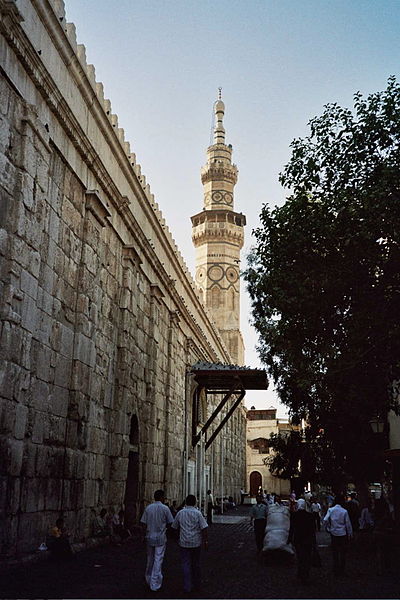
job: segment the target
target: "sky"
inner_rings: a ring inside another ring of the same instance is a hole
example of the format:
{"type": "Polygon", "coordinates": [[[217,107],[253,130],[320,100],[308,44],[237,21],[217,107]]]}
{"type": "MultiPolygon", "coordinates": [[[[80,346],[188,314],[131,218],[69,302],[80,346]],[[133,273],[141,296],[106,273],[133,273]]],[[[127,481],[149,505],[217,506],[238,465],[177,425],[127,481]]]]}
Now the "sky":
{"type": "MultiPolygon", "coordinates": [[[[278,182],[279,173],[290,159],[290,141],[308,134],[307,122],[322,113],[324,105],[333,101],[350,108],[356,91],[367,94],[384,89],[389,75],[400,75],[400,0],[65,0],[67,20],[76,24],[78,43],[85,43],[88,62],[96,67],[96,80],[101,82],[128,140],[190,271],[194,273],[194,250],[191,240],[191,216],[203,209],[203,196],[200,171],[206,160],[206,149],[210,142],[213,103],[221,86],[225,109],[226,144],[233,144],[233,161],[239,168],[239,178],[235,190],[235,210],[246,215],[245,245],[242,251],[242,269],[246,267],[246,257],[254,241],[252,230],[259,225],[259,214],[264,203],[273,206],[283,204],[287,193],[278,182]]],[[[257,337],[251,323],[251,306],[242,280],[241,326],[246,347],[246,365],[261,367],[256,351],[257,337]]],[[[245,405],[259,408],[276,406],[279,416],[286,416],[271,383],[268,392],[250,392],[245,405]]]]}

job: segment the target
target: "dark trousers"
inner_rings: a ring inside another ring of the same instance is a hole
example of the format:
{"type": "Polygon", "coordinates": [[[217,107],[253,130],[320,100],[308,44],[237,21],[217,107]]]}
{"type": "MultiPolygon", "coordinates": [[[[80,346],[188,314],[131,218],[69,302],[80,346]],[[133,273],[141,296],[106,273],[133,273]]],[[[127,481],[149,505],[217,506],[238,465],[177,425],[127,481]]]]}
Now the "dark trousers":
{"type": "Polygon", "coordinates": [[[343,536],[337,536],[331,535],[332,544],[333,560],[333,570],[335,575],[343,574],[345,570],[345,564],[348,545],[348,540],[347,535],[343,536]]]}
{"type": "Polygon", "coordinates": [[[313,513],[315,514],[316,528],[319,532],[321,529],[321,521],[319,513],[313,513]]]}
{"type": "Polygon", "coordinates": [[[254,522],[254,530],[257,549],[260,553],[261,549],[262,551],[266,523],[266,519],[255,519],[254,522]]]}
{"type": "Polygon", "coordinates": [[[200,562],[201,546],[193,548],[188,548],[180,547],[182,569],[183,573],[183,583],[184,591],[188,593],[200,587],[201,578],[200,567],[200,562]]]}
{"type": "Polygon", "coordinates": [[[309,580],[309,576],[312,560],[313,543],[305,543],[303,544],[297,544],[295,545],[297,561],[297,572],[298,576],[302,581],[306,582],[309,580]]]}

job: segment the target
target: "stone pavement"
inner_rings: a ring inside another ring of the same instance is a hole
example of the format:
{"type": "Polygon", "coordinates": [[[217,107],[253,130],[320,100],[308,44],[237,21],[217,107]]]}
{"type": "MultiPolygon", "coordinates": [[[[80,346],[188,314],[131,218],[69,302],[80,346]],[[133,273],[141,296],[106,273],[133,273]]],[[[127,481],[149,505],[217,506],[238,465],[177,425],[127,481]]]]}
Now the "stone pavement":
{"type": "MultiPolygon", "coordinates": [[[[312,582],[306,587],[297,581],[295,561],[267,560],[256,555],[252,529],[248,517],[248,508],[244,507],[228,513],[211,526],[209,533],[210,544],[208,551],[202,551],[203,586],[199,597],[204,598],[361,598],[400,598],[400,579],[397,559],[393,571],[382,576],[377,576],[372,543],[362,534],[351,544],[348,560],[347,576],[336,580],[331,573],[331,555],[329,545],[329,536],[324,532],[318,533],[318,542],[323,568],[312,570],[312,582]]],[[[161,593],[150,593],[144,584],[145,546],[136,539],[120,546],[104,546],[78,553],[76,560],[60,565],[45,561],[9,569],[0,574],[0,598],[179,598],[188,597],[182,593],[179,551],[175,541],[169,540],[164,566],[164,583],[161,593]]]]}

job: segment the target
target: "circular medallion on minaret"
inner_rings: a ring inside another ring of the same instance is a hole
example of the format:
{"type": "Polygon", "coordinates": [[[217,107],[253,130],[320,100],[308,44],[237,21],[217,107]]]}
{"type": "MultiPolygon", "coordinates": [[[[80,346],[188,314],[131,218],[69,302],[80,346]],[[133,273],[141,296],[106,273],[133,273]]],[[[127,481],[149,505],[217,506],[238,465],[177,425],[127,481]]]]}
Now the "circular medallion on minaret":
{"type": "Polygon", "coordinates": [[[225,192],[224,199],[225,203],[228,204],[232,204],[233,202],[233,194],[229,192],[225,192]]]}
{"type": "Polygon", "coordinates": [[[199,267],[197,270],[196,275],[196,279],[199,284],[201,284],[205,282],[206,278],[206,269],[203,267],[199,267]]]}
{"type": "Polygon", "coordinates": [[[212,194],[212,201],[215,203],[222,203],[223,201],[223,194],[219,191],[214,191],[212,194]]]}
{"type": "Polygon", "coordinates": [[[219,281],[223,278],[224,274],[224,272],[221,266],[217,265],[212,265],[208,270],[208,277],[213,281],[219,281]]]}
{"type": "Polygon", "coordinates": [[[226,276],[229,282],[233,283],[237,281],[239,275],[236,269],[232,267],[229,267],[226,271],[226,276]]]}

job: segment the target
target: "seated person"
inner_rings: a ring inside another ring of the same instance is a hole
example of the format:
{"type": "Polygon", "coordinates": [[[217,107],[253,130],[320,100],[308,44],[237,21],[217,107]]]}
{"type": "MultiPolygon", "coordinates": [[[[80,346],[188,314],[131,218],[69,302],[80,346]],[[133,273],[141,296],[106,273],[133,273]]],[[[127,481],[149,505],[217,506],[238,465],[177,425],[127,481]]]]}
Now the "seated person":
{"type": "Polygon", "coordinates": [[[228,508],[231,509],[235,508],[236,505],[235,504],[234,500],[232,496],[229,496],[228,499],[228,508]]]}
{"type": "Polygon", "coordinates": [[[94,518],[92,525],[92,533],[94,537],[106,537],[110,535],[110,529],[107,523],[106,519],[107,511],[106,509],[102,509],[99,515],[94,518]]]}
{"type": "Polygon", "coordinates": [[[131,537],[130,531],[125,527],[124,518],[124,510],[121,509],[119,512],[114,514],[112,518],[112,531],[114,535],[118,536],[121,540],[125,540],[131,537]]]}
{"type": "Polygon", "coordinates": [[[73,554],[70,544],[69,539],[69,535],[64,523],[64,518],[60,518],[56,520],[56,525],[52,529],[50,535],[49,544],[49,548],[55,558],[60,559],[67,558],[71,558],[73,554]]]}

